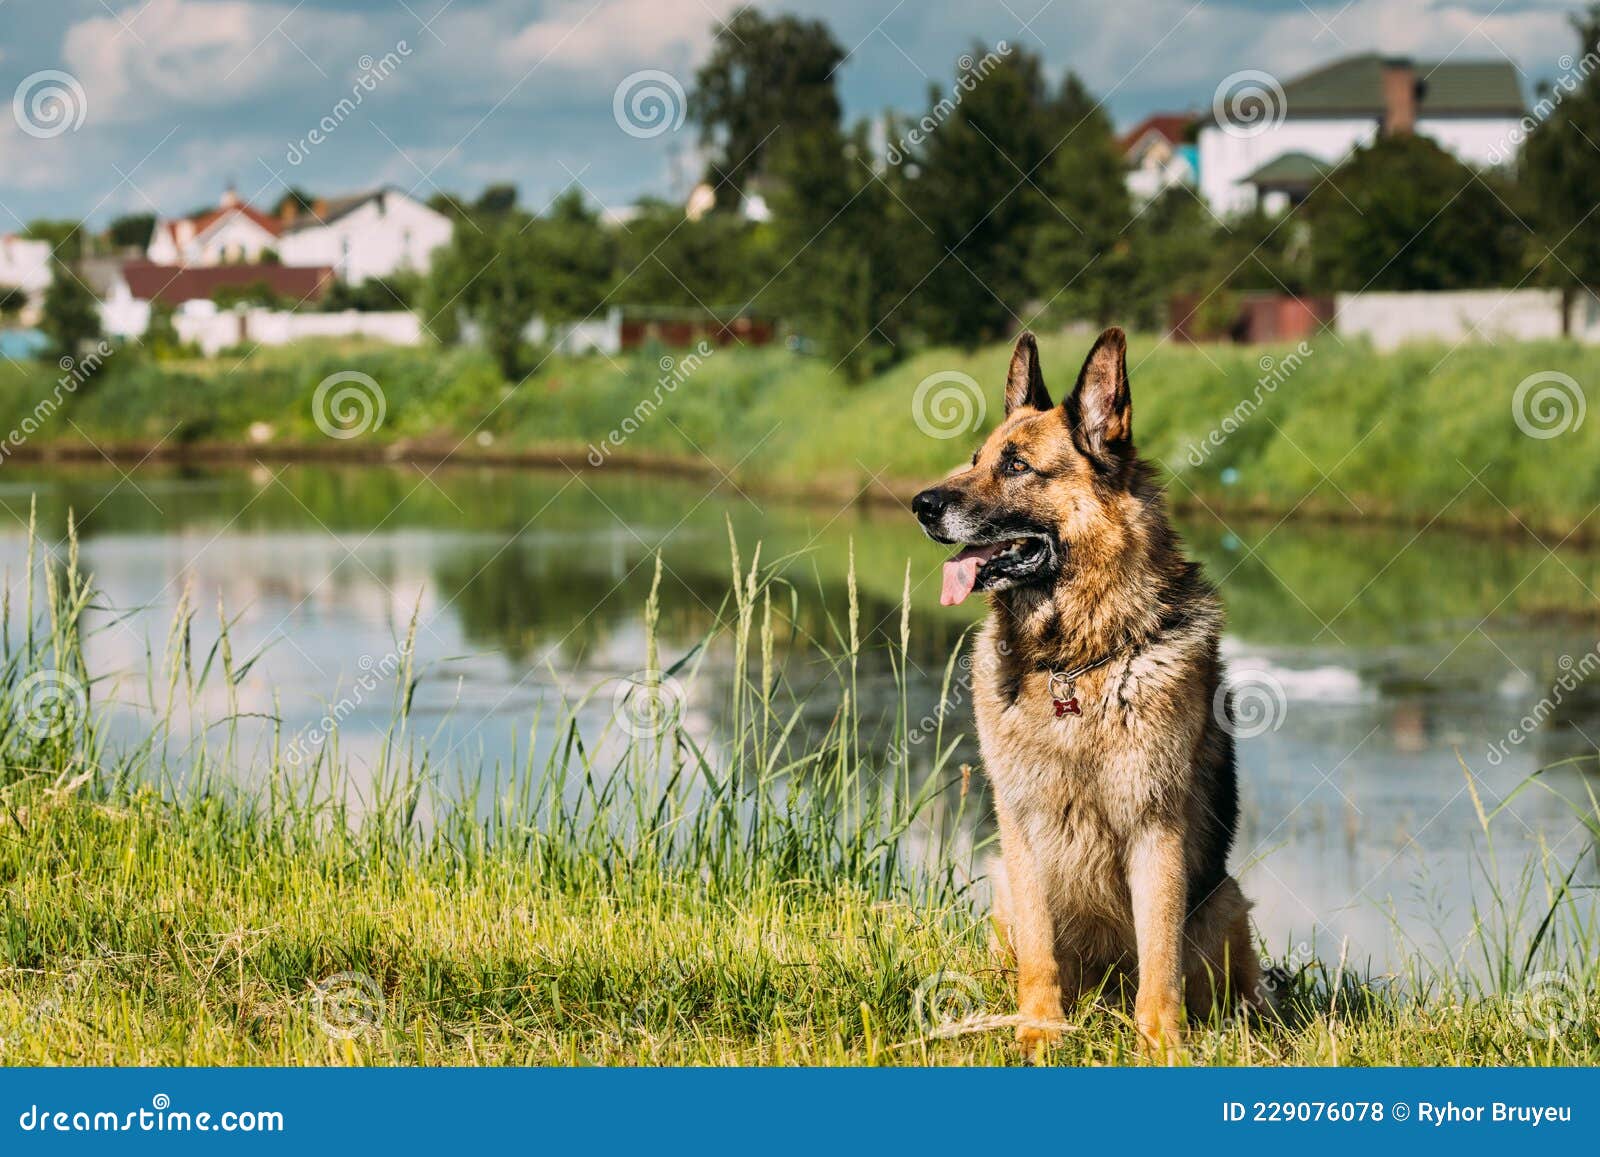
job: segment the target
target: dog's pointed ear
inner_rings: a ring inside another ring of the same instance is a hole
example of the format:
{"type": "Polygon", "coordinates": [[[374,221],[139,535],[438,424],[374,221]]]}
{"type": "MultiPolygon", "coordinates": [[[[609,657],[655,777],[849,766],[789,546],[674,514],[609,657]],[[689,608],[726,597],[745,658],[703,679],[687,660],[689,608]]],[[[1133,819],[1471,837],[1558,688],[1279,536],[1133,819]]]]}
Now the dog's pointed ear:
{"type": "Polygon", "coordinates": [[[1132,408],[1126,365],[1126,338],[1122,328],[1112,327],[1102,333],[1087,356],[1073,392],[1064,404],[1075,441],[1083,452],[1100,465],[1110,469],[1132,455],[1132,408]]]}
{"type": "Polygon", "coordinates": [[[1027,406],[1042,411],[1048,411],[1052,405],[1043,379],[1036,339],[1030,331],[1024,331],[1017,340],[1011,360],[1005,392],[1005,412],[1008,417],[1018,406],[1027,406]]]}

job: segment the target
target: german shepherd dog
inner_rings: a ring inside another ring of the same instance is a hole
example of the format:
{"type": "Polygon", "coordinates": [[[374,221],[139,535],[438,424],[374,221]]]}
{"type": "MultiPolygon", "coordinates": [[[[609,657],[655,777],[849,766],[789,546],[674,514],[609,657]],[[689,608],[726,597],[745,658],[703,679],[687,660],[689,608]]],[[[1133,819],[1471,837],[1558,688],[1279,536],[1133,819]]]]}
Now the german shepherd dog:
{"type": "Polygon", "coordinates": [[[1030,332],[1017,340],[1005,389],[1005,417],[966,466],[915,496],[912,510],[931,539],[962,547],[945,565],[941,603],[953,606],[978,589],[990,595],[991,614],[974,644],[973,697],[983,763],[993,786],[1002,850],[995,881],[995,945],[1016,960],[1020,1045],[1031,1054],[1058,1037],[1064,1009],[1102,983],[1135,985],[1134,1018],[1144,1043],[1159,1057],[1176,1055],[1185,1011],[1202,1016],[1227,997],[1255,1005],[1262,991],[1245,896],[1225,865],[1239,817],[1234,752],[1219,647],[1223,608],[1195,562],[1185,559],[1150,468],[1135,455],[1124,333],[1115,327],[1099,335],[1064,403],[1052,405],[1030,332]]]}

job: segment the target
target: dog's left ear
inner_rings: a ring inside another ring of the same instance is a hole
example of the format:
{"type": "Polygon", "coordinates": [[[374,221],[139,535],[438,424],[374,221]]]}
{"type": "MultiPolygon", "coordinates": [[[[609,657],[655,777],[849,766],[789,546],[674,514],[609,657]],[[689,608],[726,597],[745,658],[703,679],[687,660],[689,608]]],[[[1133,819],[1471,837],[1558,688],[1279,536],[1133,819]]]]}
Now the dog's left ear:
{"type": "Polygon", "coordinates": [[[1122,328],[1112,327],[1102,333],[1087,356],[1073,392],[1064,404],[1075,441],[1081,450],[1098,464],[1109,469],[1130,457],[1132,452],[1132,421],[1131,398],[1126,367],[1126,338],[1122,328]]]}
{"type": "Polygon", "coordinates": [[[1010,365],[1005,393],[1005,412],[1008,417],[1019,406],[1026,406],[1042,411],[1048,411],[1052,405],[1043,379],[1036,340],[1031,331],[1024,331],[1017,339],[1010,365]]]}

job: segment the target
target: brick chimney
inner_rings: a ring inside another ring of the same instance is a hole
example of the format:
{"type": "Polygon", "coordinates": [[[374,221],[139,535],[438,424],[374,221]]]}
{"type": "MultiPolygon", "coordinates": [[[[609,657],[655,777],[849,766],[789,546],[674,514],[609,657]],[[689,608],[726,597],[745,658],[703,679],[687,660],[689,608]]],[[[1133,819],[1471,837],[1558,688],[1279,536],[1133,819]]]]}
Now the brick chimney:
{"type": "Polygon", "coordinates": [[[1386,136],[1410,135],[1415,129],[1419,83],[1413,62],[1407,58],[1394,58],[1383,61],[1382,78],[1384,113],[1381,131],[1386,136]]]}

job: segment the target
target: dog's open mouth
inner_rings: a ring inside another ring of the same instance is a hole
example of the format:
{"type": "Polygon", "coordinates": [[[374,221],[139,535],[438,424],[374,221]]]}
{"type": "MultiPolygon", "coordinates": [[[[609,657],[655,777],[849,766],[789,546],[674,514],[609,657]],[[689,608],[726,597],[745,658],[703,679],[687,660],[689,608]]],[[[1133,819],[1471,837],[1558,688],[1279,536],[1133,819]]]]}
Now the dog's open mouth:
{"type": "Polygon", "coordinates": [[[976,589],[993,589],[1034,572],[1045,562],[1051,550],[1049,541],[1043,535],[1029,534],[991,542],[968,545],[944,563],[940,603],[944,606],[958,605],[976,589]]]}

